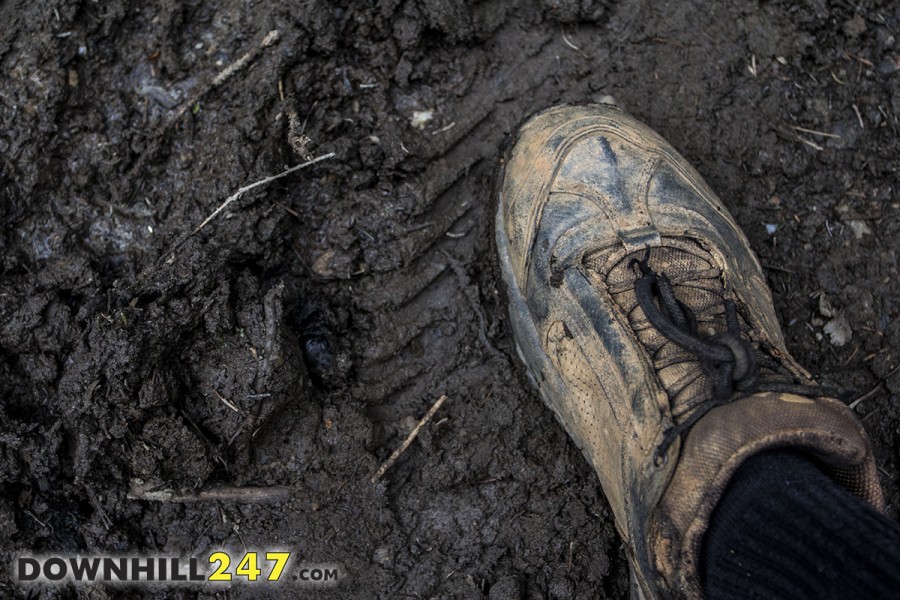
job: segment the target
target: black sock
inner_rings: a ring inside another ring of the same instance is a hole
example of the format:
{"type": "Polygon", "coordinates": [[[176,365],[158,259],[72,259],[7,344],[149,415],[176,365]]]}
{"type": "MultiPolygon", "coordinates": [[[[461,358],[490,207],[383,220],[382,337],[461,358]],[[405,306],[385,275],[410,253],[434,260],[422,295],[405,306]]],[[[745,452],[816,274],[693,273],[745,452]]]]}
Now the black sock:
{"type": "Polygon", "coordinates": [[[745,598],[836,599],[861,598],[900,598],[900,526],[833,482],[808,459],[794,451],[783,450],[763,453],[748,460],[740,467],[715,510],[702,546],[702,567],[707,595],[712,600],[745,598]]]}

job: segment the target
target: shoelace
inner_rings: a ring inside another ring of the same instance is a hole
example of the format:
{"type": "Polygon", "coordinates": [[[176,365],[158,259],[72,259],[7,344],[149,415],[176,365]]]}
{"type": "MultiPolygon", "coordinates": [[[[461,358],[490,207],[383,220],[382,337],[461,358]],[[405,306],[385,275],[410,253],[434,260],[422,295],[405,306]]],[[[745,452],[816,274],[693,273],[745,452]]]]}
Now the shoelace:
{"type": "MultiPolygon", "coordinates": [[[[639,275],[634,284],[638,302],[650,324],[663,336],[684,350],[697,355],[701,367],[712,383],[711,398],[700,403],[687,418],[666,431],[654,455],[654,461],[659,467],[667,462],[667,452],[671,445],[713,408],[759,392],[795,393],[799,395],[841,397],[836,391],[821,386],[768,380],[760,376],[759,362],[752,346],[742,336],[735,303],[732,299],[723,298],[725,313],[726,331],[706,337],[699,337],[695,312],[676,298],[671,282],[665,274],[654,272],[649,265],[649,249],[642,260],[634,259],[628,265],[639,275]]],[[[780,366],[770,359],[775,368],[780,366]]]]}

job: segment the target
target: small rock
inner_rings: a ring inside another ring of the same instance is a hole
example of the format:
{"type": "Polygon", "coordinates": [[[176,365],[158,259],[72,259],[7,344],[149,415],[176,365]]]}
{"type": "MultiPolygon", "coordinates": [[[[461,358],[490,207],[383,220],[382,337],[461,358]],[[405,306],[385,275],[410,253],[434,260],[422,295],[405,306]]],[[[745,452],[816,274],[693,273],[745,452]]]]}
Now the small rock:
{"type": "Polygon", "coordinates": [[[866,32],[866,24],[865,20],[861,15],[857,14],[852,18],[844,22],[842,28],[845,35],[850,38],[855,38],[866,32]]]}
{"type": "Polygon", "coordinates": [[[402,419],[399,424],[399,430],[401,434],[405,436],[412,432],[415,428],[419,421],[414,417],[410,415],[408,415],[402,419]]]}
{"type": "Polygon", "coordinates": [[[373,562],[384,567],[388,567],[392,565],[394,560],[394,554],[392,549],[387,546],[379,546],[373,554],[373,562]]]}
{"type": "Polygon", "coordinates": [[[567,577],[559,576],[555,576],[550,582],[548,588],[548,597],[552,600],[560,600],[573,598],[575,594],[575,585],[573,581],[567,577]]]}
{"type": "Polygon", "coordinates": [[[823,330],[828,337],[831,344],[837,347],[845,345],[852,337],[852,331],[846,317],[840,315],[833,318],[824,325],[823,330]]]}
{"type": "Polygon", "coordinates": [[[176,94],[162,87],[153,85],[143,85],[138,88],[138,93],[151,99],[166,109],[171,109],[178,105],[180,101],[176,94]]]}
{"type": "Polygon", "coordinates": [[[853,233],[855,238],[856,239],[861,239],[866,235],[870,235],[873,233],[872,230],[866,222],[861,220],[851,220],[847,222],[847,224],[853,233]]]}
{"type": "Polygon", "coordinates": [[[878,66],[877,69],[879,73],[885,75],[889,75],[895,72],[900,71],[900,55],[883,60],[878,66]]]}
{"type": "Polygon", "coordinates": [[[411,126],[417,129],[423,129],[434,117],[434,112],[430,110],[426,110],[424,111],[414,111],[410,122],[411,126]]]}
{"type": "Polygon", "coordinates": [[[622,108],[622,104],[614,97],[611,95],[605,94],[607,95],[598,95],[594,97],[594,101],[599,104],[603,104],[615,106],[622,108]]]}
{"type": "Polygon", "coordinates": [[[896,37],[890,30],[885,27],[879,27],[876,31],[876,38],[880,47],[886,50],[890,50],[894,48],[896,41],[896,37]]]}
{"type": "Polygon", "coordinates": [[[336,252],[332,249],[327,249],[315,259],[312,266],[312,270],[318,275],[322,277],[330,277],[334,275],[332,268],[332,260],[334,259],[336,252]]]}
{"type": "Polygon", "coordinates": [[[489,597],[490,600],[520,600],[522,597],[522,587],[520,582],[516,576],[507,576],[499,579],[490,586],[489,597]]]}
{"type": "Polygon", "coordinates": [[[827,318],[833,317],[835,315],[835,311],[833,307],[823,291],[819,296],[818,309],[821,315],[827,318]]]}

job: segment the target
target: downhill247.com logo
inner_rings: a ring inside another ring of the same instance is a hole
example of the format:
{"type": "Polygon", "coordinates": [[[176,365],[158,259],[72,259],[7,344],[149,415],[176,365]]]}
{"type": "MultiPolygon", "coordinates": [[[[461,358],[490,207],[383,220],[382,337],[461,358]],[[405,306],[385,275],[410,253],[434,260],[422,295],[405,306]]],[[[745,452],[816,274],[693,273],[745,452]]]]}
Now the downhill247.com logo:
{"type": "Polygon", "coordinates": [[[252,551],[241,553],[218,551],[210,554],[206,559],[197,557],[147,556],[64,556],[60,555],[20,556],[14,560],[13,576],[20,584],[87,583],[130,583],[185,584],[245,582],[289,582],[309,585],[330,587],[338,584],[346,575],[340,564],[293,563],[290,552],[252,551]]]}

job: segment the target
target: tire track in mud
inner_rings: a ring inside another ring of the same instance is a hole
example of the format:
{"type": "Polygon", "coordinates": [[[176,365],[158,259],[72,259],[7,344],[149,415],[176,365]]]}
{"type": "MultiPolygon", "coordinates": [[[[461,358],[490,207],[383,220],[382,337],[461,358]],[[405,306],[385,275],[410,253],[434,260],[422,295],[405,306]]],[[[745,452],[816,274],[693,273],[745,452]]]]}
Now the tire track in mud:
{"type": "MultiPolygon", "coordinates": [[[[534,431],[533,423],[553,421],[524,381],[505,335],[505,313],[496,286],[493,234],[493,178],[500,146],[509,132],[528,114],[561,100],[558,54],[566,49],[557,31],[543,28],[523,37],[520,23],[511,18],[494,35],[495,55],[482,66],[464,95],[438,98],[440,125],[421,131],[406,127],[401,115],[383,119],[373,133],[385,143],[393,139],[408,154],[368,190],[328,189],[328,199],[359,213],[360,203],[373,213],[371,222],[355,224],[369,232],[350,243],[339,235],[329,238],[329,220],[320,230],[296,237],[297,250],[311,268],[308,291],[336,310],[347,308],[352,324],[342,343],[352,360],[348,386],[325,392],[321,402],[341,404],[348,393],[372,426],[371,453],[384,459],[394,447],[402,422],[421,415],[441,393],[451,398],[384,480],[386,509],[405,548],[394,558],[399,568],[393,589],[408,594],[439,595],[447,591],[446,584],[434,583],[442,570],[487,571],[510,560],[524,564],[532,560],[491,554],[491,545],[532,543],[530,531],[540,529],[538,517],[521,515],[557,511],[545,502],[558,502],[588,519],[602,518],[580,532],[577,544],[602,558],[588,578],[595,581],[618,568],[613,529],[596,481],[591,475],[568,478],[572,489],[528,491],[552,469],[554,477],[573,468],[588,470],[556,425],[534,431]],[[412,192],[416,198],[383,222],[379,213],[398,201],[390,195],[412,192]],[[466,547],[484,546],[483,565],[468,564],[466,547]],[[331,265],[349,265],[316,273],[317,256],[331,256],[331,265]]],[[[568,99],[590,96],[588,83],[582,81],[564,91],[568,99]]],[[[381,108],[395,116],[389,103],[381,108]]],[[[551,567],[533,565],[546,573],[551,567]]],[[[339,230],[354,230],[341,223],[339,230]]]]}
{"type": "MultiPolygon", "coordinates": [[[[353,356],[359,381],[356,388],[369,403],[390,402],[405,410],[423,390],[414,380],[425,378],[435,383],[446,378],[468,352],[459,352],[460,348],[474,348],[475,354],[498,369],[510,369],[511,362],[493,346],[507,347],[505,339],[497,338],[496,324],[487,322],[481,303],[496,294],[491,275],[471,270],[472,265],[493,263],[493,199],[490,195],[498,150],[506,135],[528,114],[559,99],[558,83],[552,74],[560,50],[556,35],[530,37],[518,60],[480,76],[463,98],[448,107],[443,119],[455,126],[430,137],[425,133],[411,147],[417,163],[422,165],[419,175],[411,177],[421,191],[421,210],[407,223],[399,224],[411,232],[395,241],[388,261],[401,267],[358,277],[353,283],[355,308],[372,314],[368,329],[353,342],[353,356]],[[454,325],[450,334],[445,333],[449,323],[454,325]]],[[[498,46],[506,45],[505,36],[516,39],[516,25],[498,33],[498,46]]],[[[567,90],[574,96],[586,90],[567,90]]]]}

